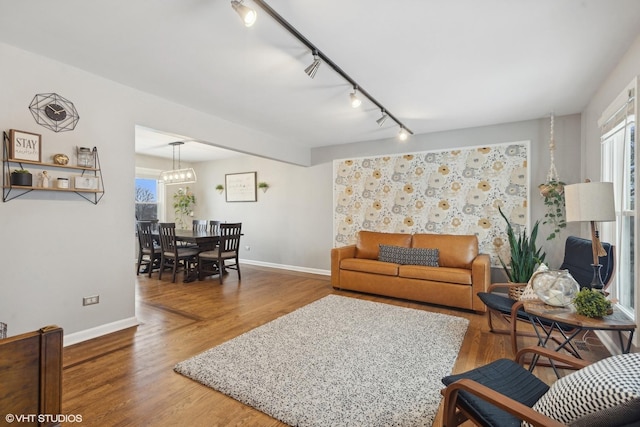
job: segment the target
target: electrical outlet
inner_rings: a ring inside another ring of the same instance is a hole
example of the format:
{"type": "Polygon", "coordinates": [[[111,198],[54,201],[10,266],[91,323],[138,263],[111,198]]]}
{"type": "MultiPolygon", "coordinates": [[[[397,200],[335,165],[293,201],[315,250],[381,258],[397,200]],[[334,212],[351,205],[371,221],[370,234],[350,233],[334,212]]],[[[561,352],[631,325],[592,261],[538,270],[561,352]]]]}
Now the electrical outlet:
{"type": "Polygon", "coordinates": [[[99,302],[99,295],[95,295],[95,296],[84,297],[83,300],[83,306],[91,305],[100,303],[99,302]]]}

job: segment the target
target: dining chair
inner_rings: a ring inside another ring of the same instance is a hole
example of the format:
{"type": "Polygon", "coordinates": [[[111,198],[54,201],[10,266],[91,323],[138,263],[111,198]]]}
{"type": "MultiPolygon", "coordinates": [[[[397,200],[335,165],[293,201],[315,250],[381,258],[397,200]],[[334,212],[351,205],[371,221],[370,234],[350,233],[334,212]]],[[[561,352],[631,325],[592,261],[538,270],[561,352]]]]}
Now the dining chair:
{"type": "MultiPolygon", "coordinates": [[[[192,220],[192,230],[195,232],[207,232],[208,223],[207,220],[192,220]]],[[[183,248],[189,248],[196,249],[200,247],[197,244],[189,243],[181,241],[178,241],[178,245],[183,248]]]]}
{"type": "Polygon", "coordinates": [[[206,220],[193,220],[192,223],[192,227],[193,231],[197,231],[206,232],[208,229],[208,221],[206,220]]]}
{"type": "Polygon", "coordinates": [[[152,271],[160,267],[161,259],[161,248],[155,240],[153,234],[154,222],[150,221],[137,221],[137,231],[139,244],[137,270],[136,274],[139,275],[143,265],[147,265],[148,277],[151,277],[152,271]]]}
{"type": "Polygon", "coordinates": [[[219,244],[215,249],[198,253],[198,275],[200,280],[209,275],[213,275],[217,274],[219,277],[219,281],[222,285],[222,277],[227,269],[235,269],[238,273],[238,280],[242,279],[239,264],[239,252],[242,223],[224,223],[220,225],[219,240],[219,244]],[[226,260],[233,260],[233,264],[226,264],[226,260]]]}
{"type": "Polygon", "coordinates": [[[161,255],[159,279],[162,279],[162,273],[165,268],[172,268],[172,282],[175,283],[177,270],[180,264],[183,267],[185,276],[193,268],[197,261],[198,250],[193,248],[186,248],[178,245],[175,232],[175,223],[159,223],[159,231],[161,251],[161,255]]]}
{"type": "Polygon", "coordinates": [[[209,230],[211,233],[218,234],[220,233],[220,227],[221,221],[214,220],[210,220],[209,223],[209,230]]]}

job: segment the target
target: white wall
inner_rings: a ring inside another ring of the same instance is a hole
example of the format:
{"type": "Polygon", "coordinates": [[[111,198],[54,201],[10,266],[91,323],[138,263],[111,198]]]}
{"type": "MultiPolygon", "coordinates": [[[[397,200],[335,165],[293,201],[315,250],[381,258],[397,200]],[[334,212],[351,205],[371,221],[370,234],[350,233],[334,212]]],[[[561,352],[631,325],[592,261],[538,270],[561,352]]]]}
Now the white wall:
{"type": "Polygon", "coordinates": [[[8,324],[8,333],[13,335],[55,323],[65,329],[65,343],[135,324],[134,287],[133,203],[134,187],[134,126],[139,125],[161,130],[167,129],[208,142],[233,141],[234,148],[295,162],[308,163],[309,154],[242,127],[141,92],[58,62],[0,43],[0,57],[4,58],[0,72],[0,126],[3,130],[16,129],[42,134],[44,161],[54,153],[71,153],[76,145],[98,147],[104,180],[105,197],[95,206],[73,194],[35,192],[7,203],[0,203],[0,234],[3,243],[0,247],[0,320],[8,324]],[[55,133],[36,124],[27,108],[35,94],[55,92],[73,101],[81,118],[74,132],[55,133]],[[82,307],[82,297],[100,294],[100,304],[82,307]]]}
{"type": "Polygon", "coordinates": [[[243,235],[241,242],[240,258],[265,265],[289,266],[303,271],[330,270],[329,251],[332,245],[332,167],[329,162],[307,168],[252,156],[246,156],[212,162],[194,164],[199,181],[196,191],[198,202],[197,211],[202,219],[213,219],[228,222],[243,222],[243,235]],[[258,189],[258,202],[225,202],[225,194],[219,194],[215,189],[216,185],[225,183],[225,174],[256,171],[258,182],[267,182],[270,187],[266,192],[258,189]]]}
{"type": "Polygon", "coordinates": [[[604,111],[631,81],[640,74],[640,36],[638,36],[633,43],[621,61],[615,66],[610,74],[593,96],[582,114],[582,150],[585,154],[582,162],[581,179],[590,178],[595,181],[600,178],[601,157],[600,148],[600,131],[597,122],[604,111]]]}

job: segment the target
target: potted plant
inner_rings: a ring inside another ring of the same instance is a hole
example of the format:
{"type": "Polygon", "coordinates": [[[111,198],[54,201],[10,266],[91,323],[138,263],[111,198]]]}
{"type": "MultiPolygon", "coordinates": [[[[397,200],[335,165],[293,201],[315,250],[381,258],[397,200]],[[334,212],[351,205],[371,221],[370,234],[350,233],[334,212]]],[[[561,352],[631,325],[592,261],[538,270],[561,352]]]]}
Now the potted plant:
{"type": "Polygon", "coordinates": [[[259,183],[258,184],[258,188],[262,189],[263,192],[266,192],[269,187],[269,185],[265,182],[261,182],[259,183]]]}
{"type": "Polygon", "coordinates": [[[587,288],[583,288],[576,296],[573,302],[574,305],[578,314],[593,318],[600,317],[612,313],[611,302],[605,298],[605,296],[600,292],[596,290],[587,288]]]}
{"type": "Polygon", "coordinates": [[[218,184],[215,188],[221,195],[224,190],[224,186],[220,184],[218,184]]]}
{"type": "Polygon", "coordinates": [[[32,174],[28,170],[24,169],[16,169],[11,173],[10,180],[11,185],[24,186],[28,187],[32,186],[32,174]]]}
{"type": "Polygon", "coordinates": [[[538,186],[540,194],[544,199],[544,203],[547,210],[543,224],[548,224],[552,226],[553,230],[546,239],[551,240],[558,236],[562,228],[566,228],[565,205],[564,189],[565,183],[556,179],[552,179],[538,186]]]}
{"type": "Polygon", "coordinates": [[[499,209],[500,214],[507,224],[507,235],[510,248],[510,261],[508,266],[500,256],[499,260],[504,269],[509,281],[513,283],[527,283],[535,271],[538,264],[543,262],[546,255],[541,248],[536,247],[536,240],[538,232],[539,220],[534,225],[529,237],[524,229],[517,235],[511,224],[500,208],[499,209]]]}
{"type": "Polygon", "coordinates": [[[193,208],[196,204],[196,196],[187,188],[179,188],[177,192],[173,196],[174,201],[173,205],[176,217],[176,224],[183,229],[187,229],[187,223],[185,220],[185,216],[193,216],[193,208]]]}

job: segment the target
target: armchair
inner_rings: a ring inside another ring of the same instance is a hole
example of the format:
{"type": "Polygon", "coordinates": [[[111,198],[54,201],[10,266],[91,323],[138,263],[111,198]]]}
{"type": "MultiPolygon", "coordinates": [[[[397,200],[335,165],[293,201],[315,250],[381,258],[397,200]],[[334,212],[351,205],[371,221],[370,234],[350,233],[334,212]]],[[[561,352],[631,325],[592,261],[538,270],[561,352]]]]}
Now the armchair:
{"type": "Polygon", "coordinates": [[[613,356],[592,364],[586,361],[539,347],[528,347],[517,353],[516,362],[506,359],[499,359],[489,364],[464,373],[446,377],[441,380],[447,387],[441,392],[444,396],[443,426],[448,427],[457,426],[468,419],[480,426],[520,426],[522,420],[536,426],[587,425],[591,427],[635,426],[640,417],[640,354],[634,353],[613,356]],[[579,370],[557,381],[550,387],[522,366],[527,353],[533,353],[570,365],[579,370]]]}

